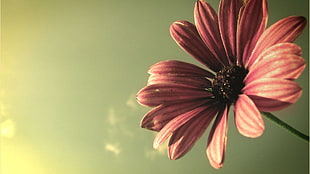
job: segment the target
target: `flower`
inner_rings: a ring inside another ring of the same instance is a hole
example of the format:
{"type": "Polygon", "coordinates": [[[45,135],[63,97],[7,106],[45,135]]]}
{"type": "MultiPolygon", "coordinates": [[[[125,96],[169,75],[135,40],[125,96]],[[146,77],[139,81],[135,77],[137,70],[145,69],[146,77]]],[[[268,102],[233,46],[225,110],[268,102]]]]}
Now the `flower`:
{"type": "Polygon", "coordinates": [[[196,2],[194,12],[195,25],[186,21],[176,21],[170,26],[170,34],[179,46],[207,68],[201,68],[193,64],[174,60],[160,62],[150,67],[149,71],[150,75],[147,86],[139,91],[136,98],[139,103],[154,108],[145,115],[141,122],[141,127],[159,132],[155,138],[153,146],[157,149],[169,136],[168,155],[170,159],[178,159],[190,150],[194,144],[202,135],[213,119],[213,125],[210,131],[206,152],[211,165],[215,168],[222,168],[226,148],[227,136],[228,114],[230,106],[234,106],[234,117],[235,125],[242,136],[254,138],[259,137],[264,132],[264,123],[260,111],[268,112],[280,110],[296,102],[301,95],[302,89],[294,80],[298,78],[305,68],[305,62],[301,55],[301,48],[292,42],[299,36],[306,24],[306,18],[299,16],[292,16],[280,20],[266,29],[268,14],[266,0],[248,0],[244,2],[240,0],[220,0],[218,16],[210,5],[202,0],[196,2]]]}

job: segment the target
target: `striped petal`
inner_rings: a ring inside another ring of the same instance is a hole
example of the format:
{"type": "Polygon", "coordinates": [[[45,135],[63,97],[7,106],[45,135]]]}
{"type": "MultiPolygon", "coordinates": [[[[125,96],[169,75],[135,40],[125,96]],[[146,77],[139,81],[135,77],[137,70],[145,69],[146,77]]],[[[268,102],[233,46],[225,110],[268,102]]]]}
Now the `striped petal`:
{"type": "Polygon", "coordinates": [[[159,75],[155,74],[157,75],[151,75],[148,80],[148,85],[157,84],[168,83],[172,83],[188,85],[196,87],[205,88],[211,87],[212,85],[210,81],[204,77],[190,77],[178,76],[169,74],[163,75],[159,75]]]}
{"type": "Polygon", "coordinates": [[[260,80],[253,81],[247,84],[246,85],[243,90],[243,93],[247,95],[251,98],[258,108],[259,110],[268,112],[272,111],[276,111],[284,108],[294,103],[298,100],[301,95],[302,91],[301,87],[296,83],[290,80],[270,78],[266,78],[262,79],[258,79],[260,80]]]}
{"type": "Polygon", "coordinates": [[[306,66],[304,59],[302,57],[290,54],[279,54],[281,55],[277,55],[267,56],[264,58],[253,67],[249,72],[246,79],[245,80],[246,82],[250,82],[260,78],[268,78],[289,79],[294,79],[298,78],[305,68],[306,66]]]}
{"type": "Polygon", "coordinates": [[[193,76],[206,77],[213,78],[214,76],[213,74],[208,71],[201,68],[193,64],[188,63],[180,61],[172,60],[167,60],[169,61],[164,61],[157,63],[150,67],[149,71],[149,74],[169,74],[174,75],[187,77],[189,76],[193,76]]]}
{"type": "Polygon", "coordinates": [[[211,78],[215,75],[195,65],[183,62],[177,61],[164,61],[158,63],[154,65],[150,68],[149,73],[151,74],[148,80],[148,85],[166,83],[171,83],[182,84],[197,87],[203,88],[207,88],[211,86],[211,82],[206,78],[211,78]]]}
{"type": "Polygon", "coordinates": [[[156,149],[176,130],[187,122],[203,112],[204,110],[208,109],[208,105],[204,105],[196,108],[180,115],[177,117],[176,117],[166,124],[160,131],[156,136],[154,140],[153,147],[156,149]]]}
{"type": "Polygon", "coordinates": [[[225,50],[221,39],[218,23],[218,18],[216,13],[212,7],[207,3],[202,0],[200,0],[196,2],[194,12],[195,23],[198,31],[202,39],[206,45],[218,61],[224,66],[228,65],[229,61],[224,50],[225,50]]]}
{"type": "Polygon", "coordinates": [[[230,61],[236,63],[236,40],[237,26],[237,22],[239,11],[242,5],[242,4],[241,0],[222,0],[221,2],[220,0],[219,13],[219,27],[221,35],[221,36],[227,56],[232,60],[230,61]]]}
{"type": "Polygon", "coordinates": [[[244,65],[247,61],[257,41],[265,29],[266,25],[267,25],[268,15],[267,4],[266,0],[248,0],[244,8],[241,17],[240,15],[237,37],[237,46],[238,44],[237,52],[238,60],[240,64],[244,65]]]}
{"type": "Polygon", "coordinates": [[[156,84],[147,86],[139,91],[136,97],[136,99],[140,104],[148,106],[153,107],[160,105],[160,104],[173,103],[185,101],[190,101],[202,99],[210,97],[212,94],[204,89],[196,88],[190,86],[178,84],[174,84],[170,83],[172,84],[156,84]]]}
{"type": "Polygon", "coordinates": [[[301,56],[301,48],[297,45],[293,43],[285,42],[283,43],[279,43],[272,46],[268,48],[264,51],[255,59],[253,59],[249,60],[248,65],[248,70],[249,68],[250,72],[254,65],[255,66],[257,62],[261,61],[262,59],[266,57],[270,57],[278,55],[289,54],[299,56],[301,56]]]}
{"type": "MultiPolygon", "coordinates": [[[[298,16],[291,16],[278,21],[265,30],[257,42],[257,43],[249,59],[252,62],[256,60],[260,53],[261,53],[266,49],[278,43],[285,42],[293,42],[301,33],[305,27],[306,25],[306,20],[304,17],[298,16]]],[[[249,65],[245,64],[246,68],[249,67],[247,66],[249,65]]]]}
{"type": "Polygon", "coordinates": [[[153,109],[146,114],[143,118],[141,122],[141,127],[145,128],[150,130],[159,131],[170,121],[176,117],[187,112],[196,108],[204,104],[209,102],[211,100],[198,100],[200,101],[192,102],[177,103],[161,105],[153,109]]]}
{"type": "Polygon", "coordinates": [[[208,140],[208,144],[206,152],[210,163],[214,168],[218,169],[222,167],[224,161],[224,157],[226,149],[227,137],[227,131],[228,123],[227,125],[228,117],[228,107],[226,106],[223,112],[222,112],[218,114],[216,119],[211,130],[208,140]]]}
{"type": "Polygon", "coordinates": [[[235,124],[240,134],[241,134],[247,137],[255,138],[261,136],[264,130],[264,122],[260,113],[254,103],[247,95],[241,94],[236,102],[235,107],[235,124]]]}
{"type": "Polygon", "coordinates": [[[215,57],[208,47],[205,44],[201,38],[195,26],[189,22],[185,21],[175,21],[170,27],[170,33],[172,37],[176,42],[183,50],[191,55],[204,65],[215,71],[217,71],[221,68],[221,64],[220,63],[215,57]]]}
{"type": "Polygon", "coordinates": [[[203,134],[209,125],[211,121],[215,116],[218,111],[218,108],[213,106],[214,107],[210,107],[203,112],[199,114],[193,119],[192,119],[185,124],[181,127],[176,130],[172,135],[169,142],[168,152],[169,158],[174,160],[179,158],[181,157],[191,149],[195,143],[203,134]]]}

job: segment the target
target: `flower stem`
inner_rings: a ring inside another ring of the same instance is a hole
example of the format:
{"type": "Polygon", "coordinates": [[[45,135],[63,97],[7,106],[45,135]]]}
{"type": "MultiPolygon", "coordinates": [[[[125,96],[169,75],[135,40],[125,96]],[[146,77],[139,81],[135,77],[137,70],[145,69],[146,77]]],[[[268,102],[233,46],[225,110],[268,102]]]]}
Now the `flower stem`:
{"type": "Polygon", "coordinates": [[[289,125],[278,118],[272,114],[268,112],[261,112],[265,117],[277,124],[281,127],[285,129],[296,136],[300,138],[309,143],[309,136],[302,133],[289,125]]]}

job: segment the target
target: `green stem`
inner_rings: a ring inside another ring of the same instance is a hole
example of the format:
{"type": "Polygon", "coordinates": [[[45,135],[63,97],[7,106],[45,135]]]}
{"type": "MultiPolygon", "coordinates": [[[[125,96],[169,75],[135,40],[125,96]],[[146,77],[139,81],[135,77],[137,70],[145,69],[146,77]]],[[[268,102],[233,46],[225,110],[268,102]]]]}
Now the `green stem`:
{"type": "Polygon", "coordinates": [[[281,127],[285,129],[294,135],[300,138],[309,143],[309,136],[302,133],[289,125],[278,118],[272,114],[268,112],[261,112],[265,117],[277,124],[281,127]]]}

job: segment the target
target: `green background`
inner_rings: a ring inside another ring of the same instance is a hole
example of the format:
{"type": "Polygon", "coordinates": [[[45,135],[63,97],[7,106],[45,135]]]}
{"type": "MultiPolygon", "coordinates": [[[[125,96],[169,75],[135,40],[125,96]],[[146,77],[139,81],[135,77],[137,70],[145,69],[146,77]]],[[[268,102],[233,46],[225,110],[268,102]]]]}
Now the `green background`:
{"type": "MultiPolygon", "coordinates": [[[[193,22],[193,14],[194,0],[134,0],[128,1],[98,0],[1,0],[1,61],[0,67],[1,161],[1,174],[18,174],[22,173],[43,174],[97,174],[144,173],[153,174],[157,173],[184,174],[193,173],[202,174],[213,173],[290,174],[294,173],[305,174],[309,172],[309,145],[265,119],[266,129],[263,135],[256,139],[245,138],[236,131],[231,113],[230,119],[227,150],[224,167],[218,171],[210,166],[205,154],[207,134],[202,137],[188,154],[177,161],[168,160],[164,144],[158,151],[152,149],[152,143],[155,133],[139,127],[141,117],[150,109],[139,105],[135,101],[135,93],[145,85],[148,77],[147,70],[153,64],[162,60],[175,59],[198,64],[195,60],[181,50],[169,36],[169,27],[172,22],[178,20],[188,20],[193,22]]],[[[307,63],[307,68],[298,80],[305,92],[297,103],[275,114],[294,127],[308,134],[309,122],[309,77],[308,26],[296,42],[303,48],[303,56],[307,63]]],[[[309,5],[307,0],[269,0],[269,25],[282,18],[293,15],[300,15],[308,17],[309,5]]],[[[208,0],[217,9],[219,0],[208,0]]]]}

